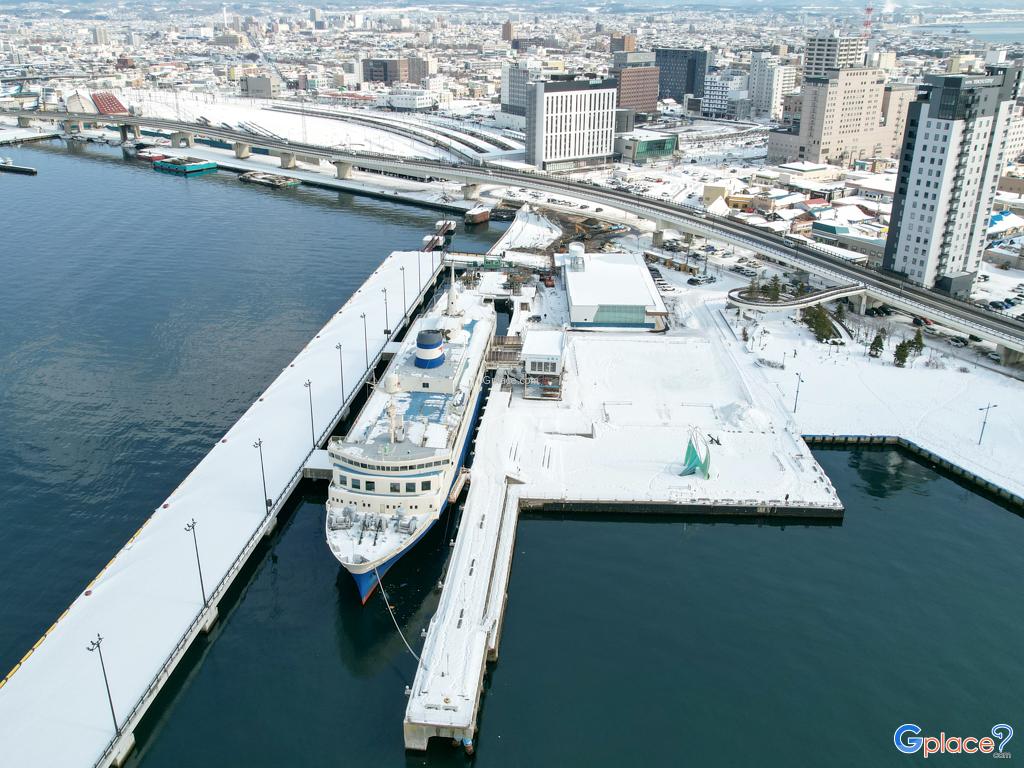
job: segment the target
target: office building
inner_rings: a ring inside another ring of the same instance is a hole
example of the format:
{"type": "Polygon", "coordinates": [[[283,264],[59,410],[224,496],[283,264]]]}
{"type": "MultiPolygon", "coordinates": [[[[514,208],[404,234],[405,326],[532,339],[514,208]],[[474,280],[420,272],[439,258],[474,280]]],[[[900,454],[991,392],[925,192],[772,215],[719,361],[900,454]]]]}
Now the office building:
{"type": "Polygon", "coordinates": [[[779,56],[763,52],[754,52],[751,59],[749,91],[753,113],[757,116],[767,116],[772,120],[781,121],[783,116],[783,99],[796,88],[796,67],[782,64],[779,56]]]}
{"type": "Polygon", "coordinates": [[[804,77],[824,77],[829,70],[864,67],[866,39],[859,36],[840,35],[836,30],[811,34],[806,38],[804,57],[804,77]]]}
{"type": "Polygon", "coordinates": [[[531,81],[527,86],[526,144],[526,162],[544,170],[565,170],[603,164],[610,160],[614,150],[616,82],[612,79],[560,79],[531,81]]]}
{"type": "Polygon", "coordinates": [[[101,46],[105,46],[109,44],[109,39],[107,31],[101,27],[97,27],[92,29],[92,36],[93,44],[101,46]]]}
{"type": "Polygon", "coordinates": [[[512,41],[516,36],[515,26],[511,20],[507,20],[502,24],[501,37],[502,41],[512,41]]]}
{"type": "Polygon", "coordinates": [[[826,76],[805,78],[799,97],[795,101],[799,106],[799,119],[790,114],[789,124],[783,128],[769,133],[767,161],[773,164],[800,161],[838,165],[848,167],[856,160],[881,157],[894,157],[898,148],[898,133],[911,95],[906,89],[892,88],[887,92],[882,71],[870,68],[831,69],[826,76]]]}
{"type": "Polygon", "coordinates": [[[363,82],[379,82],[389,85],[396,83],[408,83],[410,78],[409,65],[409,60],[404,58],[394,58],[390,59],[365,59],[362,63],[363,82]]]}
{"type": "Polygon", "coordinates": [[[280,93],[280,82],[276,79],[270,76],[264,75],[248,76],[243,76],[240,80],[241,95],[250,98],[263,98],[268,99],[277,97],[280,93]]]}
{"type": "MultiPolygon", "coordinates": [[[[701,112],[702,116],[714,118],[729,118],[736,119],[737,109],[731,102],[748,99],[748,79],[747,75],[726,71],[708,74],[705,79],[704,94],[701,100],[701,112]]],[[[746,110],[749,117],[749,106],[746,110]]]]}
{"type": "Polygon", "coordinates": [[[882,266],[917,284],[967,299],[986,245],[986,234],[998,181],[1004,163],[1007,139],[1015,102],[1021,91],[1021,66],[989,66],[985,75],[927,75],[920,97],[910,105],[900,159],[892,217],[882,266]]]}
{"type": "Polygon", "coordinates": [[[636,52],[636,39],[635,35],[626,33],[612,33],[609,42],[610,48],[610,52],[614,53],[621,52],[636,52]]]}
{"type": "Polygon", "coordinates": [[[655,48],[655,62],[659,69],[659,98],[663,99],[670,98],[682,104],[687,93],[701,99],[704,92],[704,84],[708,61],[708,53],[703,50],[664,48],[655,48]]]}
{"type": "Polygon", "coordinates": [[[614,61],[610,73],[617,81],[617,103],[619,107],[631,109],[640,114],[648,115],[656,113],[659,89],[659,70],[655,63],[655,55],[651,53],[617,52],[614,56],[614,61]]]}

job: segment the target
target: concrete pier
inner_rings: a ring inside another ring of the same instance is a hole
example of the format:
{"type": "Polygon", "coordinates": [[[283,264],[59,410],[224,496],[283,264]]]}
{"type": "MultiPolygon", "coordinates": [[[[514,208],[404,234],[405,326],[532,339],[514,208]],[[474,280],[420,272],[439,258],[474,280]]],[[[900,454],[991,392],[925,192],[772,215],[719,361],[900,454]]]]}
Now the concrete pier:
{"type": "Polygon", "coordinates": [[[243,159],[249,158],[251,155],[251,145],[240,142],[235,142],[233,146],[234,154],[236,158],[243,159]]]}
{"type": "Polygon", "coordinates": [[[319,446],[324,444],[399,330],[404,327],[442,273],[441,254],[399,252],[391,254],[258,398],[89,585],[0,683],[0,719],[7,735],[2,763],[14,766],[106,766],[122,764],[133,747],[135,729],[197,637],[215,627],[222,598],[262,541],[275,527],[280,513],[302,476],[321,468],[319,446]],[[85,646],[99,632],[118,729],[115,733],[97,660],[86,653],[85,646]],[[183,526],[193,519],[207,591],[201,595],[193,542],[183,526]],[[385,335],[385,309],[380,296],[388,288],[392,331],[385,335]],[[403,294],[409,298],[400,318],[395,317],[403,294]]]}

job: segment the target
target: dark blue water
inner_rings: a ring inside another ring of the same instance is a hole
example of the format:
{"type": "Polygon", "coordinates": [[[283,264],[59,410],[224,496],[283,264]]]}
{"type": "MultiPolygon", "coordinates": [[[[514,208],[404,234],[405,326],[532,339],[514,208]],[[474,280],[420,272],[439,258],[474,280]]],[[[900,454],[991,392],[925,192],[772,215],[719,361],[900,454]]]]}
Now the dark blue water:
{"type": "MultiPolygon", "coordinates": [[[[526,517],[519,527],[500,661],[490,672],[475,762],[480,765],[900,766],[919,759],[898,755],[890,742],[897,725],[915,721],[928,732],[984,736],[996,722],[1019,723],[1024,712],[1024,599],[1024,519],[892,450],[818,452],[848,509],[842,526],[685,523],[672,519],[526,517]]],[[[146,216],[128,202],[104,220],[133,245],[111,252],[100,239],[54,249],[35,236],[46,216],[33,208],[34,226],[21,229],[20,287],[3,282],[3,467],[0,480],[10,535],[0,540],[6,563],[4,641],[14,659],[106,560],[249,401],[390,248],[414,246],[436,215],[335,196],[289,196],[246,189],[229,177],[188,181],[35,150],[20,158],[65,169],[61,184],[87,190],[90,175],[109,195],[183,206],[199,199],[187,247],[167,244],[181,216],[146,216]],[[248,219],[221,242],[225,218],[248,219]],[[279,240],[275,227],[303,222],[279,240]],[[52,298],[61,312],[43,311],[52,298]]],[[[308,486],[217,629],[139,731],[135,766],[464,765],[469,759],[440,743],[425,756],[403,752],[401,723],[415,663],[404,648],[379,597],[363,607],[322,541],[323,490],[308,486]]],[[[450,531],[438,527],[388,574],[388,588],[399,622],[415,646],[434,609],[450,531]]],[[[104,206],[97,200],[54,213],[86,230],[104,206]]]]}
{"type": "MultiPolygon", "coordinates": [[[[154,172],[145,163],[124,161],[119,150],[91,145],[71,153],[60,142],[2,150],[17,163],[39,168],[36,178],[0,174],[0,487],[4,524],[0,555],[6,576],[0,583],[0,675],[4,675],[255,398],[391,250],[416,249],[441,214],[434,211],[313,189],[276,191],[239,183],[232,173],[186,179],[154,172]]],[[[484,251],[506,226],[495,223],[470,235],[460,229],[454,244],[461,249],[484,251]]]]}

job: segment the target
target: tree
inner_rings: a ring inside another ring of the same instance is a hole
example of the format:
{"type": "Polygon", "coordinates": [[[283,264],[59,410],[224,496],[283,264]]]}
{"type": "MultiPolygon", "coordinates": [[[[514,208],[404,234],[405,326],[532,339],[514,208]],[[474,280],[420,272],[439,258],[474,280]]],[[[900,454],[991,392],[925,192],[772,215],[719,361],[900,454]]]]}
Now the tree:
{"type": "Polygon", "coordinates": [[[835,315],[836,321],[842,323],[845,319],[845,305],[843,302],[839,302],[836,308],[835,315]]]}
{"type": "Polygon", "coordinates": [[[911,343],[918,355],[923,351],[924,347],[924,341],[922,331],[919,327],[915,332],[913,340],[911,343]]]}
{"type": "Polygon", "coordinates": [[[907,361],[910,353],[911,343],[907,341],[901,341],[896,347],[894,353],[894,364],[898,367],[905,367],[907,361]]]}
{"type": "Polygon", "coordinates": [[[775,302],[779,301],[781,293],[781,281],[778,275],[773,275],[768,284],[767,290],[769,299],[775,302]]]}
{"type": "Polygon", "coordinates": [[[749,342],[749,335],[747,327],[743,325],[741,335],[743,342],[749,342]]]}
{"type": "Polygon", "coordinates": [[[761,293],[761,287],[758,280],[757,275],[751,278],[748,289],[749,293],[753,296],[756,296],[761,293]]]}
{"type": "Polygon", "coordinates": [[[875,336],[869,348],[868,354],[872,357],[876,358],[880,356],[884,350],[884,340],[882,335],[879,331],[875,336]]]}

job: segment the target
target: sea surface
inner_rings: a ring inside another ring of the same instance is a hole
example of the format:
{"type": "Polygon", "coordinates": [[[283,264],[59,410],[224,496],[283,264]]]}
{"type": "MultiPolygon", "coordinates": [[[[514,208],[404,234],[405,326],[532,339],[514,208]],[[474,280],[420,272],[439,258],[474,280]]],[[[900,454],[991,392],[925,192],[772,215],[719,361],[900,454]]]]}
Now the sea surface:
{"type": "Polygon", "coordinates": [[[965,40],[974,40],[991,43],[1009,43],[1024,44],[1024,21],[1011,21],[1009,22],[990,22],[968,23],[953,25],[923,25],[907,27],[913,32],[920,34],[937,35],[945,37],[954,37],[965,40]],[[953,26],[967,30],[967,32],[951,33],[953,26]]]}
{"type": "MultiPolygon", "coordinates": [[[[525,516],[519,526],[499,661],[488,676],[475,759],[477,765],[901,766],[920,759],[897,754],[891,738],[899,724],[915,722],[928,734],[987,735],[995,723],[1019,724],[1024,713],[1024,518],[898,452],[861,449],[816,452],[848,509],[842,525],[760,524],[634,516],[525,516]]],[[[0,655],[13,664],[290,357],[391,249],[416,245],[437,214],[348,196],[299,190],[285,193],[245,187],[228,174],[185,180],[126,165],[109,150],[89,148],[82,157],[49,147],[17,150],[15,159],[40,168],[41,176],[0,185],[8,235],[0,259],[10,280],[0,281],[0,487],[6,529],[0,548],[7,576],[1,587],[0,655]]],[[[200,644],[137,734],[139,746],[129,765],[145,768],[189,766],[464,765],[472,761],[442,742],[423,755],[403,752],[401,722],[415,667],[378,593],[365,607],[322,541],[324,488],[308,483],[293,497],[288,518],[224,611],[210,639],[200,644]]],[[[432,614],[456,522],[448,517],[390,571],[384,583],[401,628],[415,649],[432,614]]],[[[468,237],[460,230],[456,246],[485,248],[493,230],[468,237]]]]}

